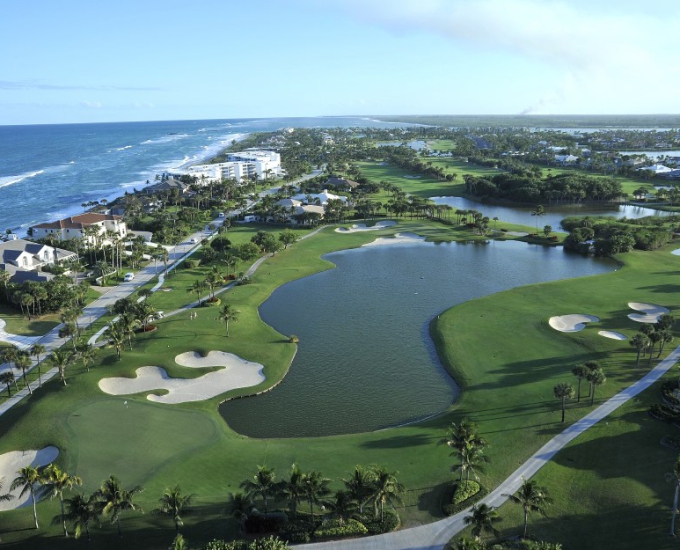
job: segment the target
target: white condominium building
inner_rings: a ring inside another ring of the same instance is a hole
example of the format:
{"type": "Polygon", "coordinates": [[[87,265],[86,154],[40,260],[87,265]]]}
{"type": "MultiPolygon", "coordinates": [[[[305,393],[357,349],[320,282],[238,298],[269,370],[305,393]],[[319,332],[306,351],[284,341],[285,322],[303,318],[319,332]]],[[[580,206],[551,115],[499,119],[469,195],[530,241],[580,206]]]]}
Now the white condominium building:
{"type": "Polygon", "coordinates": [[[228,153],[226,162],[221,163],[191,166],[185,171],[190,175],[211,180],[233,179],[239,182],[256,177],[261,180],[282,176],[284,172],[281,167],[280,154],[272,151],[244,151],[236,153],[228,153]]]}

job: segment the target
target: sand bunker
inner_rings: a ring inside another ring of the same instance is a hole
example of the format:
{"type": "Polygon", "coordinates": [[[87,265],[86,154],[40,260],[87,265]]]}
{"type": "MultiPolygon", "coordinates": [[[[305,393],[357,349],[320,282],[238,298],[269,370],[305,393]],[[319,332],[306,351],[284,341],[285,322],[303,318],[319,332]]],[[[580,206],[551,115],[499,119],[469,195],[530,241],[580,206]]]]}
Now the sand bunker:
{"type": "Polygon", "coordinates": [[[563,332],[578,332],[585,328],[585,323],[592,322],[598,322],[599,318],[593,315],[579,314],[570,314],[568,315],[551,317],[548,322],[553,329],[563,332]]]}
{"type": "Polygon", "coordinates": [[[677,249],[673,251],[672,250],[671,254],[676,255],[680,255],[680,249],[677,249]]]}
{"type": "Polygon", "coordinates": [[[419,243],[424,242],[426,238],[413,233],[398,233],[391,237],[381,237],[369,243],[362,245],[364,247],[378,246],[419,243]]]}
{"type": "Polygon", "coordinates": [[[55,446],[49,446],[39,450],[13,451],[0,455],[0,479],[3,483],[2,494],[10,493],[15,497],[8,501],[0,501],[0,511],[12,510],[20,507],[30,502],[30,494],[27,492],[23,497],[19,497],[22,487],[10,492],[9,487],[17,476],[20,469],[27,466],[39,467],[48,465],[56,459],[60,451],[55,446]]]}
{"type": "Polygon", "coordinates": [[[653,304],[632,302],[627,305],[632,309],[642,312],[641,314],[637,313],[629,314],[628,316],[631,320],[642,323],[656,323],[661,315],[669,313],[667,308],[653,304]]]}
{"type": "Polygon", "coordinates": [[[368,231],[383,229],[389,227],[397,225],[397,222],[388,220],[386,221],[381,221],[372,226],[368,227],[364,224],[355,224],[348,228],[336,228],[335,231],[341,233],[350,233],[368,231]]]}
{"type": "Polygon", "coordinates": [[[127,395],[156,390],[168,390],[167,394],[161,396],[150,394],[146,399],[156,402],[173,404],[205,400],[234,389],[255,386],[264,381],[263,365],[245,360],[234,354],[218,351],[212,351],[205,357],[195,352],[189,352],[178,355],[175,359],[179,365],[190,368],[200,368],[220,366],[224,368],[193,379],[171,378],[163,367],[147,366],[136,369],[136,378],[107,378],[100,380],[99,387],[103,392],[113,395],[127,395]]]}
{"type": "Polygon", "coordinates": [[[626,336],[618,332],[612,331],[599,331],[598,334],[606,338],[623,341],[624,340],[628,340],[626,336]]]}

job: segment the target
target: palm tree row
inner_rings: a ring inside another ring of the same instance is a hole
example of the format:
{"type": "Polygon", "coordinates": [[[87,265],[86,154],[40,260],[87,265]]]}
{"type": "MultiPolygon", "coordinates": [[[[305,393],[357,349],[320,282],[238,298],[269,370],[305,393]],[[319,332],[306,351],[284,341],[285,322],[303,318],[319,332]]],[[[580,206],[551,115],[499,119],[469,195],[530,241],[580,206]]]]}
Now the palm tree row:
{"type": "Polygon", "coordinates": [[[397,481],[396,474],[381,466],[373,466],[367,469],[357,466],[347,479],[342,479],[345,489],[333,493],[329,486],[332,481],[317,471],[303,472],[297,464],[293,464],[288,480],[277,481],[274,469],[261,465],[252,479],[244,480],[241,484],[242,493],[231,493],[229,506],[232,514],[244,520],[253,509],[253,500],[261,500],[265,515],[269,513],[270,503],[286,500],[293,517],[297,518],[299,506],[304,502],[308,504],[310,517],[314,518],[315,512],[314,505],[320,505],[323,509],[330,508],[333,514],[341,523],[357,513],[363,514],[364,505],[372,505],[375,520],[384,521],[385,507],[401,503],[400,495],[404,490],[403,485],[397,481]]]}
{"type": "MultiPolygon", "coordinates": [[[[33,391],[27,377],[27,373],[32,364],[31,356],[35,357],[39,388],[42,387],[41,355],[46,352],[46,348],[41,344],[34,344],[29,350],[21,350],[16,346],[12,345],[2,349],[0,353],[0,363],[6,363],[11,367],[21,371],[25,386],[31,395],[33,391]]],[[[75,361],[81,359],[89,372],[89,364],[94,362],[97,354],[97,349],[74,338],[74,347],[73,351],[63,348],[55,350],[47,357],[47,364],[58,369],[62,383],[66,385],[65,373],[68,366],[75,361]]],[[[8,397],[11,397],[11,385],[14,384],[16,391],[19,391],[15,375],[10,369],[0,373],[0,384],[7,385],[8,397]]]]}
{"type": "MultiPolygon", "coordinates": [[[[124,489],[117,477],[112,475],[104,481],[99,489],[89,496],[78,492],[72,498],[65,498],[65,492],[74,490],[76,486],[82,485],[82,480],[79,476],[68,474],[53,463],[45,467],[39,468],[28,466],[21,468],[10,486],[10,491],[21,489],[19,498],[30,493],[34,519],[35,529],[39,529],[39,523],[36,504],[41,497],[57,498],[60,503],[60,514],[53,518],[52,524],[61,524],[64,536],[69,537],[67,523],[72,523],[75,538],[79,538],[84,530],[90,541],[90,523],[100,524],[100,516],[109,516],[111,523],[116,523],[118,536],[122,538],[121,521],[122,514],[128,511],[144,512],[134,501],[135,497],[144,490],[138,485],[130,489],[124,489]]],[[[183,516],[195,495],[184,495],[178,485],[166,490],[154,512],[170,517],[174,523],[176,535],[183,524],[183,516]]],[[[0,501],[8,501],[15,497],[10,494],[0,494],[0,501]]],[[[4,481],[0,478],[0,492],[4,481]]]]}

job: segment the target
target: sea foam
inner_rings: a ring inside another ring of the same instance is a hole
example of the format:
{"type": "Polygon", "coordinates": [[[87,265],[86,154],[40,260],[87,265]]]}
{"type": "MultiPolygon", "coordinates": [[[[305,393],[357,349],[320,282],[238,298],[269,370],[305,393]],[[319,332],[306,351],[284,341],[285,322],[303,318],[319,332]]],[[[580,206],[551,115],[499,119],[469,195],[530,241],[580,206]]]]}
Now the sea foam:
{"type": "Polygon", "coordinates": [[[12,176],[6,176],[0,177],[0,188],[12,185],[13,184],[18,183],[26,179],[31,178],[44,173],[44,170],[37,170],[39,171],[28,172],[23,174],[12,176]]]}

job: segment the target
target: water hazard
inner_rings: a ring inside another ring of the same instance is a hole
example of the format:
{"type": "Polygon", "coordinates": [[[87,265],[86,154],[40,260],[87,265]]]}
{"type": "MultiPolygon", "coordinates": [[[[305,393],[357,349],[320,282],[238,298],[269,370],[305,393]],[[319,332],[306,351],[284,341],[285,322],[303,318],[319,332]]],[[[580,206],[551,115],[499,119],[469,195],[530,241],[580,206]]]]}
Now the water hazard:
{"type": "Polygon", "coordinates": [[[513,242],[490,241],[486,244],[447,243],[443,244],[426,243],[369,247],[332,253],[323,257],[336,264],[336,268],[281,286],[260,308],[261,318],[283,334],[300,336],[299,349],[288,374],[281,384],[269,393],[256,397],[231,401],[221,405],[220,412],[232,428],[245,435],[262,438],[275,437],[318,436],[369,431],[415,421],[444,411],[456,398],[458,389],[439,363],[428,329],[430,320],[453,305],[503,290],[532,283],[600,273],[614,269],[613,263],[572,255],[562,250],[513,242]]]}

